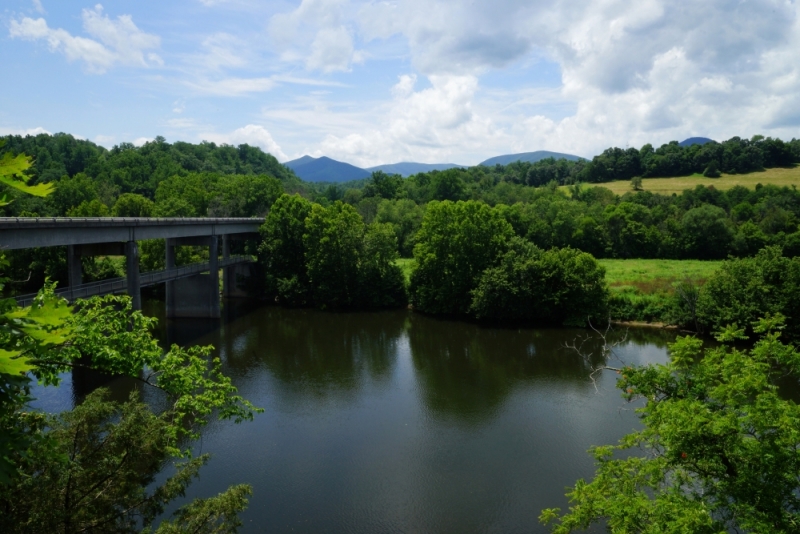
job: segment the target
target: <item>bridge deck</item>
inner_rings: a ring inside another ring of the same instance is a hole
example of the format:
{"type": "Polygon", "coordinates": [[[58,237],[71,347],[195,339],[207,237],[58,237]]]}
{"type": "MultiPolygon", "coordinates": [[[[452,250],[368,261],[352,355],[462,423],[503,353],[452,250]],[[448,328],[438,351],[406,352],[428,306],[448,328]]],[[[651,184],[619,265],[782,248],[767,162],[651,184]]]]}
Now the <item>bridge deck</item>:
{"type": "MultiPolygon", "coordinates": [[[[87,298],[91,296],[127,292],[127,277],[121,277],[94,282],[58,289],[55,293],[71,302],[79,298],[87,298]]],[[[140,287],[150,286],[165,282],[196,275],[208,271],[210,267],[210,263],[195,263],[184,266],[158,271],[153,271],[140,274],[140,287]]],[[[248,256],[232,256],[228,258],[218,260],[218,267],[222,268],[241,263],[253,262],[252,258],[248,256]]],[[[19,306],[29,306],[37,294],[28,294],[15,297],[19,306]]]]}
{"type": "Polygon", "coordinates": [[[254,218],[54,218],[0,218],[0,250],[5,250],[86,244],[136,241],[147,239],[157,239],[257,233],[264,219],[254,218]]]}

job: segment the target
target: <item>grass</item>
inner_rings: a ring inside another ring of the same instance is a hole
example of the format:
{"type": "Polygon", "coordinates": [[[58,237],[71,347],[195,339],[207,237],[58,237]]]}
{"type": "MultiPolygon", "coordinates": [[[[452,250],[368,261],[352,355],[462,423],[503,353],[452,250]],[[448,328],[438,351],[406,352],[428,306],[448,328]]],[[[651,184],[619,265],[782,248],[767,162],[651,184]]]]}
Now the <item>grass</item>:
{"type": "Polygon", "coordinates": [[[644,260],[640,259],[626,260],[602,259],[598,262],[606,268],[606,277],[611,292],[609,304],[612,319],[622,321],[669,323],[674,321],[674,301],[675,285],[682,281],[690,281],[696,286],[701,286],[721,264],[721,261],[677,260],[644,260]]]}
{"type": "MultiPolygon", "coordinates": [[[[785,186],[800,185],[800,164],[792,168],[774,168],[752,173],[731,175],[725,173],[719,178],[706,178],[699,174],[685,177],[665,178],[643,178],[643,190],[665,195],[678,194],[687,189],[693,189],[698,185],[712,186],[720,190],[727,190],[739,185],[752,189],[759,183],[763,185],[771,184],[779,186],[785,186]]],[[[587,184],[588,187],[606,187],[618,195],[633,191],[629,181],[625,180],[598,184],[587,184]]]]}
{"type": "Polygon", "coordinates": [[[606,278],[612,291],[619,292],[630,291],[631,287],[642,293],[671,292],[673,284],[680,281],[689,280],[701,286],[709,276],[721,265],[722,261],[678,260],[646,259],[633,259],[629,260],[613,259],[602,259],[598,262],[606,269],[606,278]]]}

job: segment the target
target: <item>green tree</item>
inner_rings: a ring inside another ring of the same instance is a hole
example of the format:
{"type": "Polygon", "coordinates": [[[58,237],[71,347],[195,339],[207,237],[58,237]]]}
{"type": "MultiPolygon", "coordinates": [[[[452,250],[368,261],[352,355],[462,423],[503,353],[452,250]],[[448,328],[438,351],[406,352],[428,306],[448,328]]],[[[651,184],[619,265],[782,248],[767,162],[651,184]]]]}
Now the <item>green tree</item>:
{"type": "Polygon", "coordinates": [[[306,230],[306,218],[310,215],[312,203],[297,195],[283,194],[277,199],[260,230],[262,242],[259,248],[259,257],[265,271],[268,293],[282,303],[293,306],[302,306],[311,304],[309,282],[306,267],[306,247],[303,237],[306,230]]]}
{"type": "MultiPolygon", "coordinates": [[[[644,407],[637,409],[644,428],[624,437],[617,446],[597,446],[591,451],[596,461],[596,474],[590,483],[580,479],[569,492],[570,510],[562,515],[558,509],[545,509],[539,519],[546,523],[554,522],[553,533],[566,534],[603,521],[609,530],[620,534],[682,532],[717,534],[730,531],[792,533],[800,530],[800,406],[780,393],[776,382],[788,375],[794,380],[800,379],[800,353],[781,341],[782,318],[778,316],[758,321],[753,329],[762,336],[750,351],[724,345],[703,351],[703,342],[698,338],[680,337],[670,348],[671,360],[668,364],[613,369],[622,375],[617,384],[627,401],[644,400],[644,407]]],[[[727,344],[743,336],[743,331],[728,327],[716,339],[727,344]]]]}
{"type": "Polygon", "coordinates": [[[688,210],[681,219],[682,232],[686,257],[698,259],[720,259],[726,257],[731,246],[734,236],[729,219],[722,208],[708,204],[688,210]]]}
{"type": "Polygon", "coordinates": [[[607,319],[608,291],[605,281],[605,271],[590,254],[568,248],[543,251],[532,244],[519,238],[513,238],[499,264],[484,271],[477,286],[472,293],[471,311],[478,318],[498,321],[583,326],[590,320],[597,322],[607,319]]]}
{"type": "Polygon", "coordinates": [[[365,226],[361,217],[352,206],[337,201],[327,209],[314,203],[307,218],[303,240],[306,252],[306,268],[314,301],[320,306],[326,308],[344,308],[356,306],[359,300],[360,288],[359,264],[364,253],[363,249],[365,226]]]}
{"type": "Polygon", "coordinates": [[[513,229],[498,211],[479,201],[438,202],[428,204],[417,238],[414,253],[416,267],[412,273],[409,288],[412,303],[416,309],[427,313],[464,315],[468,314],[471,302],[471,292],[477,285],[484,270],[496,264],[513,234],[513,229]]]}
{"type": "Polygon", "coordinates": [[[788,258],[783,256],[780,247],[773,246],[762,249],[754,257],[728,260],[710,277],[700,290],[697,306],[697,316],[701,326],[711,331],[717,330],[728,324],[734,324],[746,329],[747,334],[752,334],[750,327],[758,317],[768,314],[780,314],[787,318],[787,326],[783,335],[791,341],[800,340],[800,301],[797,297],[800,292],[800,258],[788,258]]]}
{"type": "Polygon", "coordinates": [[[149,199],[141,195],[132,193],[123,193],[117,200],[112,209],[112,215],[116,217],[151,217],[154,209],[154,203],[149,199]]]}

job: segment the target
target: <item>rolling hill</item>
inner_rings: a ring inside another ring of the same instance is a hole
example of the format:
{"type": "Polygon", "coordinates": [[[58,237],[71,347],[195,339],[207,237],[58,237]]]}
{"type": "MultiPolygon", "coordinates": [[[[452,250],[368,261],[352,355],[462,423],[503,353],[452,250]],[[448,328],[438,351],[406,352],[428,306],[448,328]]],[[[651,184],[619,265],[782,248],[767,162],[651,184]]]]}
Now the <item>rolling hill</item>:
{"type": "Polygon", "coordinates": [[[712,139],[703,137],[690,137],[679,143],[679,146],[684,147],[693,145],[698,144],[702,145],[713,141],[712,139]]]}
{"type": "Polygon", "coordinates": [[[493,166],[497,164],[506,165],[518,161],[529,162],[533,163],[547,158],[564,159],[575,161],[583,158],[569,154],[546,151],[531,152],[503,155],[490,158],[480,163],[479,165],[486,166],[493,166]]]}

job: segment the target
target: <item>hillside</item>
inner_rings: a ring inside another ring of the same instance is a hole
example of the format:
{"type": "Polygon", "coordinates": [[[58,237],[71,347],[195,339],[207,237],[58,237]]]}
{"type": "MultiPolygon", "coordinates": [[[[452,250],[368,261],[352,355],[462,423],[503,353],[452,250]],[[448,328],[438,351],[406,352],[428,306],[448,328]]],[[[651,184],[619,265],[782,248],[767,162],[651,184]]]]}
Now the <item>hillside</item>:
{"type": "Polygon", "coordinates": [[[690,137],[679,143],[679,146],[684,147],[695,145],[703,145],[710,142],[714,142],[712,139],[703,137],[690,137]]]}
{"type": "Polygon", "coordinates": [[[284,165],[290,169],[303,180],[311,182],[342,182],[366,178],[370,176],[370,171],[355,166],[347,163],[337,161],[327,157],[314,158],[310,156],[305,156],[285,163],[284,165]]]}
{"type": "Polygon", "coordinates": [[[481,166],[507,165],[514,162],[519,161],[533,163],[547,158],[562,159],[573,161],[577,161],[584,158],[570,154],[547,151],[540,151],[503,155],[490,158],[480,163],[481,166]]]}
{"type": "MultiPolygon", "coordinates": [[[[643,178],[643,190],[664,195],[680,194],[687,189],[694,189],[697,185],[712,186],[718,190],[726,191],[736,186],[742,186],[752,190],[757,184],[783,186],[800,186],[800,165],[792,168],[773,168],[745,174],[724,174],[719,178],[707,178],[700,175],[694,175],[685,177],[663,178],[643,178]]],[[[629,179],[604,183],[592,184],[586,184],[585,187],[604,187],[620,195],[632,191],[629,179]]],[[[563,186],[565,190],[569,186],[563,186]]]]}

